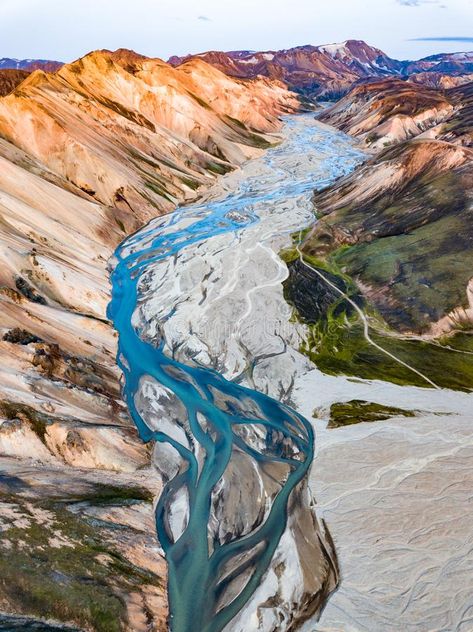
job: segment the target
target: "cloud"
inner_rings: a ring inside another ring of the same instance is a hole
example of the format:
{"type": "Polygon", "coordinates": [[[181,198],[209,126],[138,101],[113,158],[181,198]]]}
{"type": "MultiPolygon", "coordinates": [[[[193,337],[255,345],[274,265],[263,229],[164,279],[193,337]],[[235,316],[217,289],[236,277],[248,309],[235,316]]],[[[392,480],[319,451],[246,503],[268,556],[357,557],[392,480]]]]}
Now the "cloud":
{"type": "Polygon", "coordinates": [[[427,37],[413,38],[406,41],[414,41],[435,42],[464,42],[473,43],[473,37],[461,36],[447,36],[443,37],[427,37]]]}
{"type": "Polygon", "coordinates": [[[432,4],[440,6],[440,8],[445,8],[445,5],[439,5],[439,0],[397,0],[398,3],[403,6],[414,7],[420,6],[426,4],[432,4]]]}
{"type": "Polygon", "coordinates": [[[204,15],[199,15],[197,19],[201,21],[210,22],[212,21],[211,18],[208,17],[204,15]]]}

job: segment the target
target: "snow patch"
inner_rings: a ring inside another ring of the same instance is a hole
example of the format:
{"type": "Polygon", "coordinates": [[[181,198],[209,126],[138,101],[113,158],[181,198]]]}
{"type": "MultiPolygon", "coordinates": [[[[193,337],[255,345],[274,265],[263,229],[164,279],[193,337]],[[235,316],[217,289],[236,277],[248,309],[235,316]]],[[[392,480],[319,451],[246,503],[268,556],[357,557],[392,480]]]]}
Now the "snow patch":
{"type": "Polygon", "coordinates": [[[345,41],[341,43],[328,44],[328,45],[319,46],[319,50],[330,55],[334,58],[338,55],[343,54],[347,55],[349,52],[346,45],[348,41],[345,41]]]}

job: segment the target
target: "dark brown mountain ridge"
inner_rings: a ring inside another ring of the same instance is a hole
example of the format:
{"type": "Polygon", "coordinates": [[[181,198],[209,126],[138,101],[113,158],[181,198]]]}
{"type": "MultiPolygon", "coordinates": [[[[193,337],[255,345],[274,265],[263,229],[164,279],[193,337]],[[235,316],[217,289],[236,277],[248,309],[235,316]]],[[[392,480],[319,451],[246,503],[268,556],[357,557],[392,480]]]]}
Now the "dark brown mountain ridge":
{"type": "Polygon", "coordinates": [[[6,96],[8,94],[18,86],[22,81],[28,77],[30,73],[24,70],[8,69],[0,69],[0,97],[6,96]]]}
{"type": "Polygon", "coordinates": [[[231,76],[239,78],[248,78],[261,75],[282,80],[293,90],[310,97],[338,98],[347,92],[355,82],[373,77],[385,77],[394,76],[406,78],[417,73],[428,73],[435,72],[445,75],[461,76],[472,72],[473,52],[434,55],[417,61],[401,61],[391,58],[381,50],[361,40],[348,40],[342,43],[317,46],[309,45],[301,46],[285,50],[257,52],[251,51],[212,51],[181,57],[174,56],[169,59],[170,64],[177,66],[193,58],[201,58],[231,76]]]}

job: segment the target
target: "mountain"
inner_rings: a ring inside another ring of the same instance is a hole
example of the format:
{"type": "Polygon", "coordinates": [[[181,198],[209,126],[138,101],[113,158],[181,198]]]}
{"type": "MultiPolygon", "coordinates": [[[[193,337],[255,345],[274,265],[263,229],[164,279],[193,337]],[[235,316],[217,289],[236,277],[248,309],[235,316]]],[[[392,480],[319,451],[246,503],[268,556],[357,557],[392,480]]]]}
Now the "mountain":
{"type": "Polygon", "coordinates": [[[0,101],[0,204],[2,223],[0,238],[0,446],[2,529],[0,600],[3,612],[32,615],[102,632],[165,630],[167,613],[165,561],[158,551],[154,534],[153,501],[160,487],[150,468],[150,450],[139,438],[121,396],[120,372],[116,364],[116,336],[105,314],[110,297],[107,263],[119,241],[149,220],[200,194],[197,189],[215,184],[216,178],[278,140],[279,114],[296,110],[299,101],[279,83],[266,80],[233,80],[202,61],[190,62],[177,70],[161,61],[122,51],[96,51],[52,74],[37,69],[0,101]]]}
{"type": "Polygon", "coordinates": [[[36,60],[30,59],[22,60],[7,58],[2,58],[0,61],[0,97],[4,96],[10,92],[18,85],[32,72],[36,70],[41,70],[45,72],[53,73],[64,65],[60,62],[47,60],[36,60]]]}
{"type": "Polygon", "coordinates": [[[0,97],[7,95],[10,92],[18,85],[29,75],[29,71],[9,69],[0,70],[0,97]]]}
{"type": "Polygon", "coordinates": [[[417,84],[391,78],[355,86],[347,95],[320,115],[319,119],[326,123],[336,126],[345,132],[359,138],[372,149],[380,149],[387,145],[411,138],[446,120],[455,110],[453,99],[449,99],[445,93],[417,84]]]}
{"type": "MultiPolygon", "coordinates": [[[[315,201],[320,219],[304,243],[304,251],[315,257],[330,255],[348,275],[355,278],[363,289],[363,294],[374,305],[391,327],[400,331],[422,333],[432,331],[440,320],[463,306],[467,297],[467,287],[473,275],[468,262],[473,250],[473,231],[469,218],[473,209],[473,156],[470,149],[443,141],[419,139],[407,142],[383,151],[359,170],[357,174],[339,183],[334,189],[315,195],[315,201]]],[[[466,316],[458,322],[468,323],[466,316]]]]}
{"type": "MultiPolygon", "coordinates": [[[[391,58],[382,51],[360,40],[348,40],[342,43],[317,46],[308,45],[279,51],[267,51],[263,52],[245,51],[220,52],[212,51],[185,57],[170,57],[169,62],[176,67],[192,58],[203,59],[230,76],[242,78],[255,77],[259,75],[282,80],[292,89],[309,97],[337,98],[344,94],[357,82],[371,78],[393,76],[406,77],[417,73],[417,82],[421,83],[425,73],[437,73],[459,77],[472,72],[473,53],[462,53],[435,55],[418,61],[399,61],[391,58]]],[[[425,75],[425,80],[428,84],[431,80],[425,75]]]]}
{"type": "Polygon", "coordinates": [[[333,44],[316,47],[320,52],[343,64],[356,72],[360,77],[367,76],[373,76],[397,74],[402,72],[404,67],[404,63],[393,59],[388,56],[381,50],[371,46],[361,40],[348,40],[340,44],[333,44]]]}
{"type": "Polygon", "coordinates": [[[414,72],[421,72],[425,71],[429,72],[458,73],[471,73],[473,70],[473,51],[471,52],[443,53],[434,55],[423,58],[417,61],[411,62],[407,65],[405,70],[406,74],[411,74],[414,72]]]}
{"type": "Polygon", "coordinates": [[[271,143],[264,135],[279,128],[278,115],[298,107],[298,101],[282,85],[258,79],[250,82],[235,81],[201,61],[188,63],[176,70],[160,60],[141,58],[123,60],[123,52],[100,51],[92,53],[52,74],[37,70],[0,102],[0,132],[4,138],[31,154],[98,202],[127,211],[126,230],[133,230],[148,217],[172,208],[178,201],[194,196],[196,188],[213,180],[215,174],[227,171],[271,143]]]}
{"type": "Polygon", "coordinates": [[[362,78],[400,74],[404,64],[390,58],[380,50],[357,40],[349,40],[343,43],[323,46],[314,46],[308,45],[280,51],[255,52],[241,51],[225,53],[221,52],[210,52],[182,58],[172,57],[168,62],[177,67],[188,59],[197,57],[206,61],[233,77],[255,77],[259,75],[282,80],[291,88],[303,94],[334,98],[347,91],[354,82],[362,78]]]}
{"type": "Polygon", "coordinates": [[[409,76],[409,81],[440,89],[449,89],[473,81],[473,52],[460,52],[434,55],[427,57],[415,62],[409,62],[405,68],[405,75],[409,76]]]}
{"type": "Polygon", "coordinates": [[[438,139],[463,145],[468,147],[473,148],[473,82],[457,87],[448,91],[446,94],[455,106],[455,112],[446,123],[435,131],[438,139]]]}
{"type": "MultiPolygon", "coordinates": [[[[450,353],[448,349],[471,352],[471,331],[473,327],[473,276],[471,268],[473,253],[473,100],[473,83],[445,91],[438,91],[392,79],[356,87],[338,103],[322,113],[320,118],[363,140],[375,154],[368,162],[328,189],[314,193],[314,201],[318,220],[302,240],[301,252],[313,268],[325,275],[351,299],[351,303],[332,292],[324,309],[311,316],[311,338],[306,351],[324,371],[422,385],[411,371],[405,370],[379,349],[384,349],[419,371],[426,371],[437,385],[462,389],[473,388],[473,371],[465,353],[450,353]],[[368,345],[354,307],[355,302],[367,314],[372,338],[379,347],[368,345]]],[[[286,290],[299,312],[308,316],[312,298],[328,292],[316,273],[308,279],[308,269],[300,266],[297,258],[292,264],[286,290]]]]}
{"type": "Polygon", "coordinates": [[[39,69],[48,72],[54,72],[60,68],[63,64],[63,62],[50,60],[30,59],[23,59],[23,60],[8,58],[0,58],[0,70],[5,69],[25,70],[31,72],[39,69]]]}
{"type": "Polygon", "coordinates": [[[450,89],[473,81],[473,72],[460,73],[454,72],[449,74],[444,72],[427,71],[423,72],[415,73],[409,76],[409,81],[415,83],[442,90],[450,89]]]}
{"type": "Polygon", "coordinates": [[[356,86],[344,97],[320,114],[319,120],[334,126],[360,139],[373,150],[378,150],[390,145],[412,138],[433,138],[470,146],[473,144],[472,134],[473,124],[473,83],[466,83],[451,89],[441,90],[412,82],[391,78],[356,86]]]}

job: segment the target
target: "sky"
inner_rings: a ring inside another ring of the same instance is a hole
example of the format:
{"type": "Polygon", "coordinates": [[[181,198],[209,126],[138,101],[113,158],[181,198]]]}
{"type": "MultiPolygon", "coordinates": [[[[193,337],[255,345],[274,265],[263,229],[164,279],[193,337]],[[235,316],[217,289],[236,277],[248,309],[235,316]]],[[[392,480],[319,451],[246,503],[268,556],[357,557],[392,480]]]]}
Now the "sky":
{"type": "Polygon", "coordinates": [[[0,0],[0,57],[57,59],[63,61],[71,61],[95,49],[129,48],[146,55],[165,59],[174,54],[181,55],[209,50],[276,50],[306,44],[325,44],[361,38],[397,59],[415,59],[435,53],[473,50],[473,0],[77,0],[73,2],[61,0],[0,0]]]}

